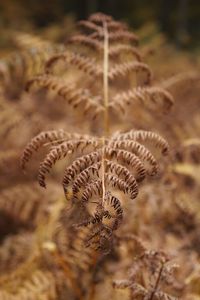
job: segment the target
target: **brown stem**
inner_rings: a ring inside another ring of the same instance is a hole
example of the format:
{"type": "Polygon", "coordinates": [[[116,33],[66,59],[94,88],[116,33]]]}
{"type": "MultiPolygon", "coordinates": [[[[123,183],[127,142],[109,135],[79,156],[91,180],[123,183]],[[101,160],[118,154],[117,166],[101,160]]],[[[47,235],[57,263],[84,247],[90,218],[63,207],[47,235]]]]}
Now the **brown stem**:
{"type": "Polygon", "coordinates": [[[108,33],[106,21],[103,25],[104,31],[104,53],[103,68],[104,72],[103,73],[103,83],[104,101],[104,135],[107,136],[108,136],[109,132],[109,124],[108,105],[109,100],[108,89],[108,78],[109,60],[109,48],[108,33]]]}
{"type": "Polygon", "coordinates": [[[108,49],[109,45],[108,44],[108,33],[107,26],[106,22],[103,23],[104,35],[104,50],[103,69],[103,83],[104,103],[104,134],[102,140],[102,145],[103,143],[102,150],[103,148],[102,155],[102,188],[103,194],[102,201],[103,205],[105,201],[105,195],[106,191],[105,186],[105,152],[104,154],[105,148],[105,136],[106,138],[109,134],[109,124],[108,105],[109,98],[108,91],[108,77],[109,59],[108,54],[109,56],[108,49]]]}
{"type": "Polygon", "coordinates": [[[163,263],[159,271],[157,279],[155,283],[155,285],[152,292],[150,297],[149,300],[153,300],[153,298],[155,294],[157,291],[160,281],[164,266],[164,265],[163,263]]]}

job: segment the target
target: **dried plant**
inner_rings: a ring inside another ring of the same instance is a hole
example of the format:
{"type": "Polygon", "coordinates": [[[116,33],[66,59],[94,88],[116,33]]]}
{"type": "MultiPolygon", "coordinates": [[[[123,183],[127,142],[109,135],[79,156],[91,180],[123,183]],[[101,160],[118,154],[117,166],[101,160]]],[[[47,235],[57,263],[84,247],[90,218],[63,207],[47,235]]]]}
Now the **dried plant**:
{"type": "Polygon", "coordinates": [[[40,31],[42,37],[13,31],[11,37],[17,52],[0,59],[0,126],[0,135],[2,139],[0,154],[0,211],[1,219],[0,242],[0,299],[52,299],[114,299],[140,299],[174,299],[193,300],[200,296],[199,261],[199,144],[198,88],[199,74],[191,60],[176,52],[154,26],[148,26],[133,33],[125,23],[116,21],[110,16],[98,13],[90,16],[88,20],[77,22],[78,31],[68,37],[60,30],[53,42],[44,38],[45,34],[40,31]],[[171,256],[165,253],[172,253],[180,267],[171,262],[171,256]],[[163,158],[169,151],[168,141],[172,148],[169,159],[163,158]],[[47,178],[51,171],[51,178],[46,191],[39,187],[47,188],[47,178]],[[156,72],[154,77],[149,65],[153,65],[156,72]],[[21,166],[26,175],[20,170],[19,162],[21,152],[21,166]],[[124,290],[112,289],[112,280],[115,287],[124,290]],[[60,180],[63,186],[64,196],[60,187],[60,180]],[[39,186],[35,181],[37,171],[39,186]],[[64,44],[54,42],[62,39],[64,44]],[[184,73],[184,68],[193,72],[184,73]],[[172,114],[167,115],[173,106],[172,114]],[[187,123],[188,114],[191,118],[187,123]],[[138,48],[139,37],[141,42],[138,48]]]}
{"type": "Polygon", "coordinates": [[[128,280],[122,280],[114,281],[113,286],[116,288],[123,289],[127,288],[130,289],[130,299],[147,299],[151,300],[156,299],[179,299],[163,291],[163,288],[167,286],[172,286],[175,290],[176,284],[174,277],[173,279],[173,274],[177,268],[177,264],[172,264],[168,256],[164,252],[160,251],[153,251],[146,250],[144,253],[137,257],[136,257],[130,270],[128,280]]]}
{"type": "MultiPolygon", "coordinates": [[[[135,199],[138,193],[138,184],[148,175],[155,175],[158,171],[158,164],[151,151],[154,147],[160,149],[161,154],[167,154],[169,148],[167,142],[156,133],[148,131],[137,131],[133,130],[126,133],[120,133],[109,136],[109,83],[118,75],[126,76],[127,72],[129,72],[129,64],[122,64],[109,68],[109,42],[127,39],[136,42],[136,38],[125,30],[123,24],[118,23],[111,21],[107,21],[107,17],[103,15],[96,15],[97,21],[95,15],[89,21],[81,22],[81,26],[89,28],[99,25],[93,25],[101,18],[103,27],[96,31],[91,36],[103,41],[103,68],[96,66],[87,59],[79,55],[67,52],[53,57],[47,62],[47,68],[49,74],[49,69],[57,60],[61,58],[70,63],[74,64],[83,71],[99,78],[103,77],[103,96],[104,101],[102,107],[103,113],[104,135],[101,137],[68,133],[62,130],[42,132],[31,141],[25,149],[21,159],[22,168],[25,168],[33,153],[46,144],[52,147],[40,165],[39,169],[38,178],[39,183],[42,187],[46,187],[46,176],[58,160],[65,158],[67,162],[67,166],[64,172],[63,181],[63,187],[66,198],[76,206],[78,210],[82,210],[84,216],[77,226],[88,226],[92,225],[94,231],[89,239],[93,241],[98,236],[98,248],[103,249],[105,243],[113,238],[113,232],[117,229],[123,218],[123,203],[112,190],[118,190],[128,195],[131,200],[135,199]],[[110,27],[112,31],[108,34],[110,27]]],[[[51,87],[59,93],[61,90],[66,96],[66,88],[59,87],[51,77],[47,78],[45,74],[41,77],[37,77],[31,81],[31,85],[36,82],[43,87],[51,87]]],[[[130,70],[146,69],[149,78],[150,74],[147,67],[135,62],[131,63],[130,70]]],[[[163,92],[158,89],[153,89],[153,94],[163,92]]],[[[125,96],[120,100],[125,103],[125,96]]],[[[80,98],[77,102],[81,103],[80,98]]],[[[166,98],[169,98],[166,92],[166,98]]],[[[130,97],[134,96],[130,93],[130,97]]]]}

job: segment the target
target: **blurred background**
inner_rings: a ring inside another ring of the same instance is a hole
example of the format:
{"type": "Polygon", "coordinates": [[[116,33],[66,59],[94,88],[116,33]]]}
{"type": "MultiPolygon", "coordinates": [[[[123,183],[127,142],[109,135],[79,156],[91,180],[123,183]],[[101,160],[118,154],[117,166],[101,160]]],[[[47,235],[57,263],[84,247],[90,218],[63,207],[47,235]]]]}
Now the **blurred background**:
{"type": "Polygon", "coordinates": [[[35,0],[0,0],[0,47],[6,45],[6,32],[10,29],[25,31],[36,31],[42,28],[48,27],[48,34],[56,34],[56,26],[62,25],[62,30],[66,30],[66,34],[70,31],[74,21],[77,19],[84,19],[90,14],[96,11],[100,11],[109,14],[118,19],[128,22],[132,28],[136,30],[145,24],[153,24],[158,27],[161,31],[165,32],[168,38],[176,45],[184,48],[195,49],[200,47],[200,0],[109,0],[45,0],[41,1],[35,0]]]}

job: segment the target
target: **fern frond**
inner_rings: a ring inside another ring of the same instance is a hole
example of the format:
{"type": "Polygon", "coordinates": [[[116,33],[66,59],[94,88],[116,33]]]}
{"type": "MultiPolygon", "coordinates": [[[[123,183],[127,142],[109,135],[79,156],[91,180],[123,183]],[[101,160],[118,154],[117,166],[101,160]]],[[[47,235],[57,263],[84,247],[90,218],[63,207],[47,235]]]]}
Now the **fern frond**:
{"type": "Polygon", "coordinates": [[[89,21],[90,21],[98,24],[99,22],[101,26],[103,22],[108,22],[108,23],[114,19],[111,16],[98,12],[96,13],[95,13],[89,16],[89,21]]]}
{"type": "Polygon", "coordinates": [[[81,28],[86,29],[93,31],[97,31],[97,32],[102,30],[102,27],[95,24],[95,23],[88,20],[81,20],[83,21],[79,21],[78,24],[81,28]]]}
{"type": "MultiPolygon", "coordinates": [[[[124,30],[119,30],[115,32],[111,32],[109,35],[109,40],[111,43],[116,42],[114,43],[118,42],[131,43],[136,46],[138,45],[138,38],[134,33],[124,30]]],[[[104,39],[104,32],[102,31],[97,32],[93,33],[89,36],[92,37],[94,39],[100,40],[100,41],[104,39]]]]}
{"type": "Polygon", "coordinates": [[[70,140],[76,140],[85,139],[89,136],[85,135],[82,135],[74,133],[69,133],[61,129],[59,130],[55,130],[42,132],[32,139],[30,142],[26,147],[21,158],[21,165],[22,169],[25,169],[25,165],[28,163],[31,158],[33,154],[33,152],[36,152],[43,146],[47,143],[51,143],[55,142],[62,143],[64,139],[65,141],[70,140]]]}
{"type": "Polygon", "coordinates": [[[51,71],[54,65],[60,60],[64,61],[66,64],[74,66],[82,71],[87,74],[91,76],[95,76],[97,77],[102,74],[102,70],[101,69],[97,64],[96,60],[95,59],[84,56],[77,53],[69,52],[70,51],[66,51],[64,52],[56,55],[50,58],[46,64],[46,71],[47,73],[51,73],[51,71]]]}
{"type": "Polygon", "coordinates": [[[126,23],[113,20],[109,21],[111,22],[107,22],[107,27],[109,32],[120,30],[127,30],[128,28],[127,24],[126,23]]]}
{"type": "Polygon", "coordinates": [[[63,143],[60,145],[53,148],[46,157],[44,161],[41,164],[39,170],[38,178],[40,185],[44,187],[46,186],[45,181],[45,174],[48,173],[53,166],[57,161],[66,157],[74,152],[76,152],[81,151],[82,153],[86,150],[92,146],[93,149],[97,148],[99,143],[95,140],[78,140],[76,141],[71,141],[63,143]]]}
{"type": "Polygon", "coordinates": [[[26,85],[26,89],[28,92],[31,91],[36,91],[41,89],[45,89],[48,91],[52,91],[56,94],[54,95],[60,97],[66,100],[66,103],[75,109],[84,107],[84,110],[82,110],[82,113],[86,115],[90,115],[92,119],[96,119],[98,117],[97,116],[101,115],[104,109],[100,102],[98,101],[94,98],[89,95],[87,95],[86,90],[82,89],[79,89],[75,88],[73,84],[66,85],[64,81],[63,80],[59,80],[57,77],[49,75],[40,75],[42,76],[37,76],[29,81],[28,81],[26,85]]]}
{"type": "Polygon", "coordinates": [[[89,17],[88,21],[82,21],[78,22],[78,23],[81,27],[95,31],[98,31],[102,29],[102,23],[105,22],[107,23],[108,30],[110,31],[121,30],[125,30],[127,29],[127,25],[124,23],[116,21],[114,21],[112,17],[101,14],[94,14],[89,17]]]}
{"type": "Polygon", "coordinates": [[[165,139],[164,139],[158,134],[154,132],[150,131],[139,130],[137,131],[132,130],[126,133],[120,133],[115,136],[115,139],[118,140],[124,140],[131,139],[138,142],[148,142],[158,149],[160,149],[162,154],[165,155],[168,153],[169,147],[169,146],[165,139]]]}
{"type": "Polygon", "coordinates": [[[132,140],[127,139],[125,140],[114,141],[109,144],[109,145],[114,148],[118,148],[123,149],[127,151],[132,152],[138,156],[143,162],[149,165],[147,166],[146,166],[148,174],[151,175],[152,175],[156,174],[158,170],[158,166],[156,160],[150,151],[145,147],[141,144],[137,142],[132,140]]]}
{"type": "Polygon", "coordinates": [[[76,35],[67,40],[67,43],[72,44],[79,44],[87,46],[96,51],[102,51],[102,43],[94,39],[89,36],[82,35],[80,34],[81,35],[76,35]]]}
{"type": "Polygon", "coordinates": [[[146,109],[146,107],[153,110],[159,110],[159,109],[166,113],[170,110],[173,105],[174,101],[172,96],[167,91],[162,89],[158,87],[137,87],[124,92],[122,92],[115,95],[111,100],[109,104],[110,108],[114,110],[119,111],[122,113],[126,113],[126,106],[129,107],[135,104],[139,103],[143,104],[146,109]]]}
{"type": "Polygon", "coordinates": [[[109,48],[109,57],[111,58],[115,58],[119,56],[120,55],[127,54],[125,53],[132,54],[135,58],[136,60],[140,62],[141,60],[141,56],[139,50],[136,49],[138,48],[129,45],[123,44],[116,44],[118,45],[114,45],[109,48]]]}
{"type": "Polygon", "coordinates": [[[125,77],[129,74],[133,72],[144,72],[146,76],[144,83],[145,84],[149,84],[152,78],[152,74],[151,71],[147,65],[143,63],[137,62],[124,62],[126,63],[121,63],[111,68],[108,75],[109,79],[112,81],[119,77],[125,77]]]}

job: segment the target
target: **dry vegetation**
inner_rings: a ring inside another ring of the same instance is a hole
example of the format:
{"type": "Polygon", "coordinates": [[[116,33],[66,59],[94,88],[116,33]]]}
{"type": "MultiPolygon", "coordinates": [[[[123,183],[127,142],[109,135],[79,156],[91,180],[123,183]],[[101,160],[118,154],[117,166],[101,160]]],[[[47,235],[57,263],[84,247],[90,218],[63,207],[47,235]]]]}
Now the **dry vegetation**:
{"type": "Polygon", "coordinates": [[[13,52],[9,51],[0,58],[0,135],[1,139],[0,160],[0,300],[55,299],[136,299],[143,300],[174,299],[195,300],[200,299],[200,177],[200,119],[199,115],[200,75],[198,71],[199,60],[178,51],[168,44],[163,35],[150,23],[134,34],[124,23],[116,21],[110,16],[96,13],[87,20],[78,22],[76,31],[69,37],[58,31],[59,41],[21,32],[10,32],[13,52]]]}

